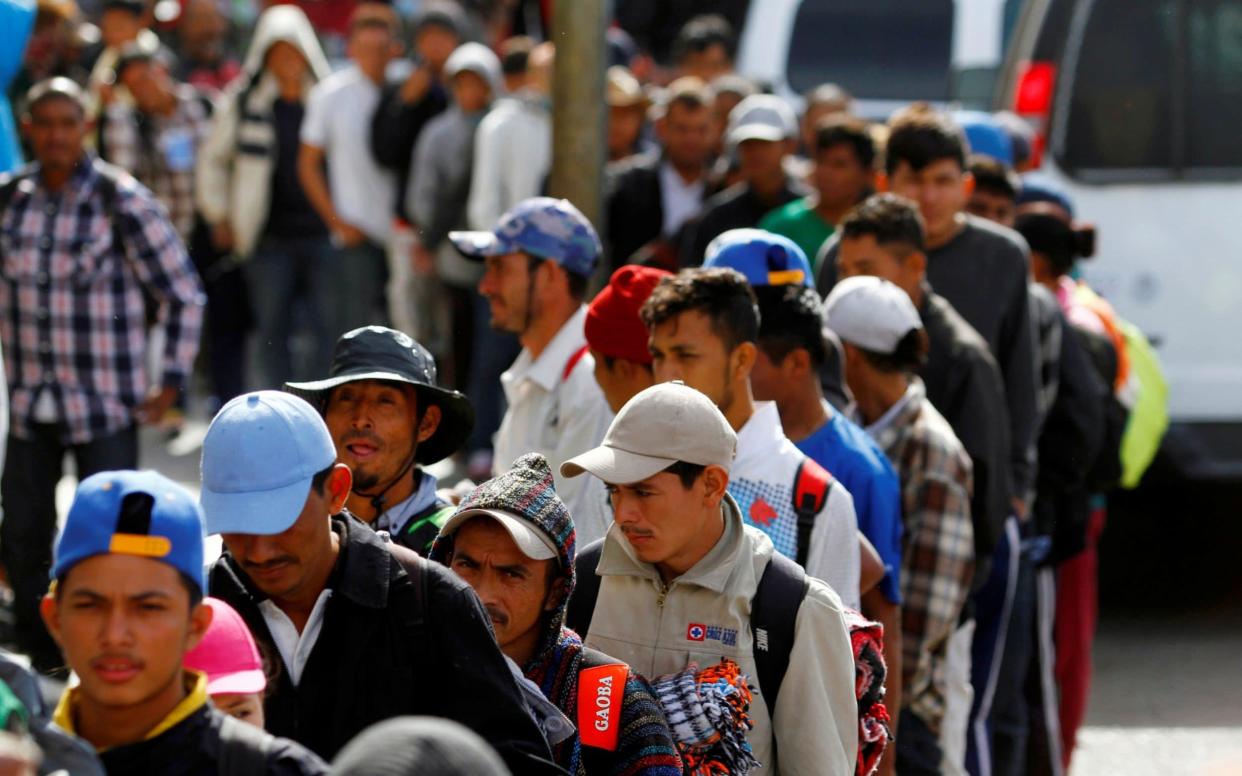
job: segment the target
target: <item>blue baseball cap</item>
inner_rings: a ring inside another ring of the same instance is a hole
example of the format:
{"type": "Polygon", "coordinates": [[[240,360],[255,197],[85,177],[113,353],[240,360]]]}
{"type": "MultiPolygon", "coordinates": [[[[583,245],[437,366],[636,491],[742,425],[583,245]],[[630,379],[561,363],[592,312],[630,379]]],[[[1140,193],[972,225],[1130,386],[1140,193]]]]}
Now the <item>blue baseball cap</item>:
{"type": "Polygon", "coordinates": [[[295,523],[306,502],[314,475],[330,467],[336,460],[335,445],[320,413],[302,398],[281,391],[267,390],[244,394],[228,402],[213,419],[203,443],[201,469],[202,483],[201,498],[208,534],[227,533],[270,535],[282,533],[295,523]]]}
{"type": "Polygon", "coordinates": [[[962,129],[968,141],[971,153],[989,156],[1011,167],[1014,162],[1013,140],[1000,122],[990,114],[980,111],[957,111],[952,114],[952,118],[962,129]]]}
{"type": "Polygon", "coordinates": [[[158,472],[125,470],[96,473],[79,484],[63,528],[56,544],[51,579],[59,579],[78,563],[91,557],[106,554],[124,554],[150,558],[170,565],[196,584],[201,593],[204,589],[203,515],[191,492],[158,472]]]}
{"type": "Polygon", "coordinates": [[[793,285],[814,286],[814,278],[810,264],[803,250],[789,238],[760,229],[745,228],[728,230],[715,238],[707,247],[703,267],[730,267],[744,275],[751,287],[793,285]]]}
{"type": "Polygon", "coordinates": [[[451,231],[448,238],[466,258],[477,259],[520,252],[555,261],[568,271],[583,276],[591,276],[602,252],[602,246],[596,231],[587,218],[567,200],[544,197],[535,197],[523,201],[502,215],[492,232],[451,231]]]}

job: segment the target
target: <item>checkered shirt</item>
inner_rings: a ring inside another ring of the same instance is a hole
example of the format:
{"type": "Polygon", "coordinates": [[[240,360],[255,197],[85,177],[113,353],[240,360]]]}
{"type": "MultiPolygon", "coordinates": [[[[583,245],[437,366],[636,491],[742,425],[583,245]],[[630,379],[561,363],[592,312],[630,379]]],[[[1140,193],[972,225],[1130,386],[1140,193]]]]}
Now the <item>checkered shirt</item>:
{"type": "Polygon", "coordinates": [[[52,192],[42,186],[37,164],[19,173],[21,180],[0,217],[0,341],[4,349],[11,402],[12,432],[19,437],[29,437],[37,395],[46,386],[54,398],[67,444],[79,444],[123,430],[134,422],[134,411],[144,398],[148,387],[144,366],[148,338],[143,290],[159,302],[159,318],[167,333],[162,361],[163,385],[181,387],[190,372],[198,350],[204,300],[201,284],[165,211],[148,190],[130,176],[112,167],[108,173],[116,183],[116,195],[110,210],[101,191],[104,163],[87,155],[62,191],[52,192]],[[123,246],[113,245],[114,235],[122,240],[123,246]]]}
{"type": "Polygon", "coordinates": [[[956,626],[971,586],[974,561],[974,547],[970,505],[972,482],[971,460],[945,420],[926,399],[923,384],[916,378],[908,391],[902,409],[874,435],[898,472],[901,480],[904,534],[901,577],[903,657],[903,701],[935,732],[939,732],[945,709],[945,666],[948,641],[956,626]]]}
{"type": "Polygon", "coordinates": [[[194,87],[182,84],[177,90],[177,108],[168,116],[143,115],[135,106],[118,103],[109,106],[102,119],[101,142],[102,155],[109,162],[125,170],[150,189],[169,212],[169,216],[183,240],[189,241],[195,222],[195,164],[199,150],[206,141],[211,129],[211,119],[206,102],[194,87]],[[189,145],[177,144],[178,139],[189,145]]]}

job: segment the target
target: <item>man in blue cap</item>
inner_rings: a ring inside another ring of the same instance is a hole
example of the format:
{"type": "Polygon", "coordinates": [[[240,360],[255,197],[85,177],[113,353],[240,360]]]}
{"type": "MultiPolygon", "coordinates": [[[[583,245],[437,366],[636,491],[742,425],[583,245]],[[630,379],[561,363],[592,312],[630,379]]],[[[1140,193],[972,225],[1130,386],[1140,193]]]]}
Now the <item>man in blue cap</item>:
{"type": "MultiPolygon", "coordinates": [[[[463,255],[485,262],[485,273],[477,289],[489,301],[493,328],[517,334],[523,348],[516,361],[501,377],[508,407],[495,439],[494,458],[498,475],[504,465],[531,451],[541,453],[554,471],[576,452],[594,446],[601,440],[613,415],[593,375],[595,366],[584,333],[587,309],[584,303],[586,288],[602,251],[597,233],[585,216],[566,200],[538,197],[523,201],[502,216],[492,232],[453,232],[448,236],[463,255]]],[[[602,486],[556,477],[556,489],[570,510],[583,542],[601,539],[612,520],[602,486]]]]}
{"type": "Polygon", "coordinates": [[[472,728],[496,748],[514,774],[555,773],[545,741],[523,703],[517,685],[494,640],[487,614],[468,586],[439,565],[424,561],[404,547],[387,542],[343,509],[353,481],[348,467],[338,463],[333,439],[317,410],[301,398],[277,391],[259,391],[231,400],[213,420],[203,444],[202,497],[208,532],[222,534],[225,551],[209,572],[211,594],[234,606],[281,671],[264,705],[268,730],[294,738],[325,757],[331,757],[356,734],[377,721],[404,714],[426,714],[454,719],[472,728]]]}
{"type": "Polygon", "coordinates": [[[201,511],[188,491],[156,472],[115,471],[96,474],[81,482],[55,550],[54,588],[41,602],[44,621],[80,682],[64,693],[53,717],[58,725],[91,743],[109,774],[181,773],[325,774],[326,764],[299,744],[258,731],[218,711],[209,703],[206,675],[182,669],[183,654],[198,643],[211,623],[211,609],[203,605],[203,524],[201,511]]]}
{"type": "Polygon", "coordinates": [[[819,377],[829,353],[822,325],[822,303],[814,288],[810,263],[800,247],[789,238],[762,230],[748,229],[726,231],[709,246],[704,266],[733,268],[745,276],[754,291],[760,310],[757,355],[749,378],[756,401],[774,401],[784,433],[805,455],[831,473],[852,496],[858,527],[877,552],[885,570],[878,586],[861,591],[862,612],[885,626],[885,657],[890,671],[886,683],[886,704],[899,709],[901,685],[900,595],[897,581],[901,563],[902,523],[899,478],[881,448],[862,428],[825,401],[819,377]]]}

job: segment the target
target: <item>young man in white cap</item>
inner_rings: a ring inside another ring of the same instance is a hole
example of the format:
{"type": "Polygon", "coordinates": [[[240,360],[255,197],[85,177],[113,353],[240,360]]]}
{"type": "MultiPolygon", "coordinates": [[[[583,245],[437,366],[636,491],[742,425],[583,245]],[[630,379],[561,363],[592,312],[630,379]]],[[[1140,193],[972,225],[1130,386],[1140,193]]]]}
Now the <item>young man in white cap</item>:
{"type": "Polygon", "coordinates": [[[847,382],[855,398],[857,419],[884,449],[901,477],[904,527],[901,584],[902,605],[903,693],[896,763],[898,773],[940,774],[942,755],[939,739],[946,705],[946,668],[948,647],[970,590],[974,560],[973,530],[970,513],[971,461],[947,422],[928,401],[922,382],[914,373],[926,359],[927,337],[917,311],[907,294],[891,282],[872,276],[859,276],[839,281],[825,303],[825,322],[840,338],[844,346],[847,382]]]}
{"type": "MultiPolygon", "coordinates": [[[[504,214],[491,232],[451,232],[449,238],[464,256],[484,262],[485,271],[477,290],[489,301],[492,327],[517,334],[523,347],[515,363],[500,377],[508,406],[494,443],[494,469],[497,474],[523,454],[535,451],[545,456],[554,470],[575,452],[598,443],[612,414],[594,376],[594,363],[583,331],[588,311],[584,303],[587,284],[601,255],[601,243],[590,221],[568,201],[537,196],[523,201],[504,214]]],[[[604,493],[599,487],[557,479],[556,488],[570,510],[583,542],[601,538],[610,520],[604,493]]]]}
{"type": "Polygon", "coordinates": [[[594,568],[579,568],[580,585],[596,587],[595,602],[586,613],[587,626],[573,618],[577,598],[571,602],[571,620],[584,634],[587,645],[616,656],[647,677],[675,673],[694,663],[705,668],[725,658],[736,662],[758,690],[749,711],[753,726],[746,738],[767,774],[852,774],[857,753],[858,710],[854,690],[853,658],[841,600],[830,588],[778,554],[765,534],[743,523],[741,509],[727,491],[737,438],[727,419],[707,396],[681,383],[662,383],[640,392],[618,413],[601,445],[566,462],[560,470],[568,477],[589,473],[606,483],[615,512],[615,521],[597,554],[594,568]],[[791,626],[760,601],[778,580],[793,579],[793,593],[782,597],[791,626]],[[768,670],[772,658],[785,661],[783,677],[768,670]]]}
{"type": "Polygon", "coordinates": [[[766,214],[791,202],[810,195],[812,191],[799,181],[789,176],[785,168],[785,160],[796,148],[798,129],[795,113],[782,98],[771,95],[753,95],[746,98],[730,112],[726,141],[729,148],[737,153],[742,181],[704,202],[702,216],[686,226],[680,258],[681,266],[697,266],[701,264],[707,247],[715,237],[730,229],[755,227],[766,214]]]}
{"type": "Polygon", "coordinates": [[[268,729],[294,739],[329,758],[357,733],[376,721],[403,714],[429,714],[455,719],[471,727],[495,747],[515,774],[554,773],[543,737],[526,710],[513,677],[495,643],[487,615],[468,586],[444,569],[397,545],[387,543],[343,509],[352,484],[349,468],[339,463],[332,437],[317,410],[296,395],[262,390],[233,399],[213,420],[203,444],[202,497],[208,533],[222,533],[225,551],[209,572],[209,592],[237,609],[269,656],[280,663],[279,677],[264,705],[268,729]]]}
{"type": "Polygon", "coordinates": [[[738,502],[745,522],[764,531],[781,554],[796,560],[809,574],[827,582],[849,607],[860,606],[860,544],[852,497],[834,478],[795,447],[785,435],[775,402],[755,402],[749,378],[757,356],[759,317],[754,294],[743,274],[729,268],[696,268],[662,280],[643,305],[641,315],[650,332],[649,344],[656,381],[682,380],[711,398],[738,436],[738,456],[731,469],[730,493],[738,502]]]}

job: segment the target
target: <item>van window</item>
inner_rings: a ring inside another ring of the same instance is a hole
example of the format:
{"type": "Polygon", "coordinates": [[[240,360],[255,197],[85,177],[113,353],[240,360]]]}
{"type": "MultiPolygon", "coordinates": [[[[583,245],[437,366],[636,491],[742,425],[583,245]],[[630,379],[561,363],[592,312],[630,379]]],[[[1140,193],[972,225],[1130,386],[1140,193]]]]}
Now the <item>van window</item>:
{"type": "Polygon", "coordinates": [[[1168,168],[1173,162],[1171,142],[1173,102],[1172,78],[1176,40],[1176,0],[1137,2],[1133,0],[1096,0],[1082,37],[1069,105],[1064,143],[1064,162],[1069,169],[1168,168]]]}
{"type": "Polygon", "coordinates": [[[951,58],[954,0],[803,0],[795,19],[790,41],[787,75],[791,89],[801,94],[826,81],[834,81],[855,95],[872,99],[949,100],[952,87],[951,58]]]}
{"type": "Polygon", "coordinates": [[[1242,122],[1242,3],[1237,0],[1202,0],[1191,3],[1187,19],[1187,68],[1185,108],[1187,127],[1185,164],[1191,168],[1242,167],[1242,145],[1237,131],[1242,122]]]}
{"type": "Polygon", "coordinates": [[[1237,128],[1242,122],[1242,0],[1094,0],[1082,31],[1078,52],[1067,50],[1062,66],[1063,87],[1054,110],[1063,115],[1064,135],[1054,139],[1054,153],[1067,171],[1105,180],[1184,177],[1200,177],[1224,170],[1242,173],[1242,144],[1237,141],[1237,128]]]}

